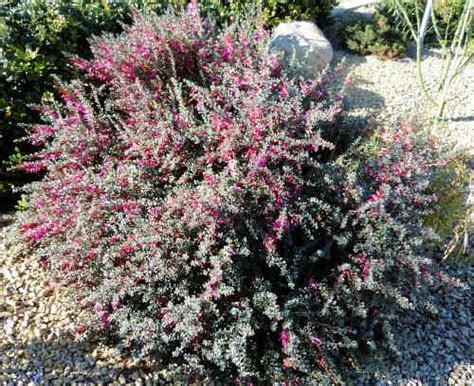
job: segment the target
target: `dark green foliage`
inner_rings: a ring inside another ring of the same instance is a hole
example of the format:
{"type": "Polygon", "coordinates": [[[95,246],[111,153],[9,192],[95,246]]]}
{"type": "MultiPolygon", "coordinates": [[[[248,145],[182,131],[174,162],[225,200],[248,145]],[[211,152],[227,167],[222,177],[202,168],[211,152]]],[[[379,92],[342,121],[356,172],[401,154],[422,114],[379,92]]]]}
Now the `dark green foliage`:
{"type": "MultiPolygon", "coordinates": [[[[373,20],[355,20],[343,26],[342,39],[345,47],[351,51],[363,55],[373,54],[385,58],[393,58],[402,55],[407,50],[407,45],[412,38],[408,27],[402,16],[390,0],[385,0],[378,6],[373,20]]],[[[456,27],[462,13],[464,2],[460,0],[437,0],[434,5],[436,25],[442,39],[449,42],[454,35],[456,27]]],[[[404,0],[403,5],[416,29],[417,23],[417,13],[420,24],[426,4],[426,0],[404,0]]],[[[428,45],[435,46],[440,45],[431,19],[424,40],[428,45]]]]}
{"type": "Polygon", "coordinates": [[[207,14],[213,16],[220,23],[231,20],[248,17],[249,13],[256,8],[261,10],[267,27],[271,27],[276,25],[283,21],[290,20],[309,20],[324,24],[330,11],[336,4],[337,0],[296,0],[292,1],[286,0],[258,0],[254,1],[246,0],[203,0],[199,2],[202,10],[207,14]]]}
{"type": "Polygon", "coordinates": [[[385,58],[393,58],[402,55],[405,51],[407,47],[407,34],[398,30],[391,25],[386,17],[382,15],[377,15],[375,20],[368,20],[364,21],[358,20],[352,22],[344,26],[343,34],[344,44],[346,48],[355,53],[363,55],[373,54],[385,58]]]}

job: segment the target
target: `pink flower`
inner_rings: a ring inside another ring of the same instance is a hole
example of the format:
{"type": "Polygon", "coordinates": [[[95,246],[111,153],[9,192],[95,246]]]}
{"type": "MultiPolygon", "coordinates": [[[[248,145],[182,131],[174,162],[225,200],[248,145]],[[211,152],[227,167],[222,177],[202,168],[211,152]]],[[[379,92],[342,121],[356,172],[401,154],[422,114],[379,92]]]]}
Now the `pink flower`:
{"type": "Polygon", "coordinates": [[[210,165],[214,164],[217,159],[217,157],[213,156],[211,156],[207,158],[206,163],[206,164],[210,165]]]}
{"type": "Polygon", "coordinates": [[[207,174],[204,177],[205,181],[210,185],[213,186],[217,184],[217,182],[216,178],[211,175],[207,174]]]}
{"type": "Polygon", "coordinates": [[[257,160],[256,164],[257,168],[261,168],[265,167],[265,166],[269,159],[269,156],[266,154],[262,154],[257,160]]]}
{"type": "Polygon", "coordinates": [[[256,31],[255,31],[253,35],[255,40],[258,41],[263,37],[267,35],[267,32],[263,29],[264,28],[258,27],[256,31]]]}
{"type": "Polygon", "coordinates": [[[282,83],[279,89],[279,95],[284,98],[288,97],[289,95],[286,87],[285,84],[282,83]]]}
{"type": "Polygon", "coordinates": [[[274,250],[277,239],[278,238],[274,235],[271,235],[264,238],[263,244],[265,249],[268,251],[274,250]]]}
{"type": "Polygon", "coordinates": [[[320,346],[322,344],[322,340],[319,337],[315,336],[311,336],[310,339],[310,343],[315,346],[320,346]]]}
{"type": "Polygon", "coordinates": [[[363,279],[367,278],[368,275],[370,271],[370,266],[369,264],[365,264],[362,269],[361,275],[363,279]]]}
{"type": "Polygon", "coordinates": [[[31,233],[28,237],[29,240],[33,241],[37,241],[41,239],[48,233],[48,229],[46,228],[43,228],[31,233]]]}
{"type": "Polygon", "coordinates": [[[285,351],[287,346],[290,342],[290,336],[287,330],[282,330],[280,335],[280,339],[282,346],[282,351],[285,351]]]}
{"type": "Polygon", "coordinates": [[[404,174],[403,170],[397,165],[394,168],[394,174],[398,177],[402,177],[404,174]]]}
{"type": "Polygon", "coordinates": [[[227,33],[226,33],[223,40],[224,46],[221,57],[224,61],[228,61],[232,58],[234,51],[234,45],[232,39],[232,37],[227,33]]]}
{"type": "Polygon", "coordinates": [[[42,164],[38,163],[25,162],[24,164],[23,162],[23,169],[24,169],[26,173],[37,173],[44,169],[44,167],[42,164]]]}
{"type": "Polygon", "coordinates": [[[413,131],[413,127],[412,127],[408,125],[403,125],[402,128],[401,128],[404,134],[407,135],[411,134],[413,131]]]}
{"type": "Polygon", "coordinates": [[[293,363],[292,358],[285,358],[283,361],[283,367],[286,368],[293,368],[293,363]]]}
{"type": "Polygon", "coordinates": [[[400,142],[403,138],[403,134],[399,132],[398,132],[394,135],[393,140],[396,142],[400,142]]]}
{"type": "Polygon", "coordinates": [[[199,8],[197,1],[198,0],[191,0],[187,6],[187,11],[190,15],[195,16],[199,15],[198,14],[199,8]]]}
{"type": "Polygon", "coordinates": [[[374,194],[369,197],[368,202],[376,202],[384,198],[385,196],[382,188],[379,188],[374,194]]]}
{"type": "Polygon", "coordinates": [[[110,324],[110,314],[108,313],[104,313],[101,317],[100,322],[102,327],[105,328],[109,326],[110,324]]]}
{"type": "Polygon", "coordinates": [[[125,255],[126,254],[132,253],[134,251],[134,247],[132,245],[128,244],[125,244],[121,246],[120,250],[121,254],[125,255]]]}
{"type": "Polygon", "coordinates": [[[403,143],[403,149],[406,151],[411,151],[413,147],[414,143],[414,141],[412,140],[408,140],[403,143]]]}
{"type": "Polygon", "coordinates": [[[273,231],[277,232],[280,231],[284,232],[288,229],[289,225],[289,221],[287,217],[285,216],[283,219],[283,220],[279,218],[275,220],[274,224],[273,225],[273,231]]]}

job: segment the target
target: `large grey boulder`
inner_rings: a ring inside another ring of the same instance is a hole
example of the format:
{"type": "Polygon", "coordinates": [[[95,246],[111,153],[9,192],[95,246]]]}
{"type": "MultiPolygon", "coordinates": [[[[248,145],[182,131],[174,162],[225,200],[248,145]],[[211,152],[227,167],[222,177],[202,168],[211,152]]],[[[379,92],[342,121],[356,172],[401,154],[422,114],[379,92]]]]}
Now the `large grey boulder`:
{"type": "Polygon", "coordinates": [[[289,61],[292,66],[305,76],[314,77],[328,66],[333,57],[333,51],[330,43],[319,28],[313,22],[297,21],[280,24],[274,31],[269,44],[269,51],[273,53],[280,53],[289,61]]]}

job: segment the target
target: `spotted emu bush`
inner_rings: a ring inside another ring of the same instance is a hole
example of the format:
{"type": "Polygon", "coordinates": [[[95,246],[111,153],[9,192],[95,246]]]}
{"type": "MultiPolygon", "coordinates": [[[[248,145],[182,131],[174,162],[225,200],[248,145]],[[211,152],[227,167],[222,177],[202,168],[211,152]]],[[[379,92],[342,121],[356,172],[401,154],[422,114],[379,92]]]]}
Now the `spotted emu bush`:
{"type": "Polygon", "coordinates": [[[136,16],[134,25],[118,36],[95,39],[93,60],[72,60],[84,73],[84,78],[61,87],[63,104],[42,108],[47,124],[32,127],[31,141],[43,147],[24,167],[30,171],[45,170],[44,180],[30,184],[30,208],[26,211],[22,230],[37,254],[58,281],[77,292],[77,306],[89,308],[93,314],[90,330],[110,331],[139,355],[154,355],[164,367],[173,371],[241,383],[305,379],[316,382],[336,381],[340,367],[358,352],[379,348],[390,336],[389,314],[416,301],[416,280],[424,260],[419,252],[426,233],[420,222],[432,199],[426,192],[432,167],[431,149],[405,127],[400,133],[381,136],[377,150],[355,147],[350,151],[336,139],[348,136],[334,125],[342,109],[341,95],[332,91],[330,76],[308,81],[287,76],[276,58],[267,53],[268,34],[261,29],[235,26],[220,33],[201,19],[194,8],[181,16],[136,16]]]}

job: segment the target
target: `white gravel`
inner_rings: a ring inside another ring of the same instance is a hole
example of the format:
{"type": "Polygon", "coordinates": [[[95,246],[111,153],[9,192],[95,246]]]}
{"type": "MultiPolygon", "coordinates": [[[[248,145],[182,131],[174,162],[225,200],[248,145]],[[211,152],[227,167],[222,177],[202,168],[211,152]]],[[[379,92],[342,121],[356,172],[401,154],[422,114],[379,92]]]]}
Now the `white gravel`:
{"type": "MultiPolygon", "coordinates": [[[[344,72],[351,78],[353,83],[348,89],[348,106],[353,109],[353,115],[372,117],[383,124],[394,126],[403,123],[417,123],[430,128],[434,134],[443,135],[447,141],[452,141],[453,147],[457,150],[467,151],[470,155],[474,157],[474,64],[472,64],[452,83],[445,111],[445,122],[430,122],[429,115],[433,110],[419,90],[416,68],[416,64],[412,56],[393,60],[383,60],[373,56],[359,56],[338,51],[335,56],[335,62],[339,62],[344,59],[344,72]]],[[[429,91],[434,95],[440,74],[442,62],[438,51],[432,49],[426,55],[423,66],[429,91]]]]}

